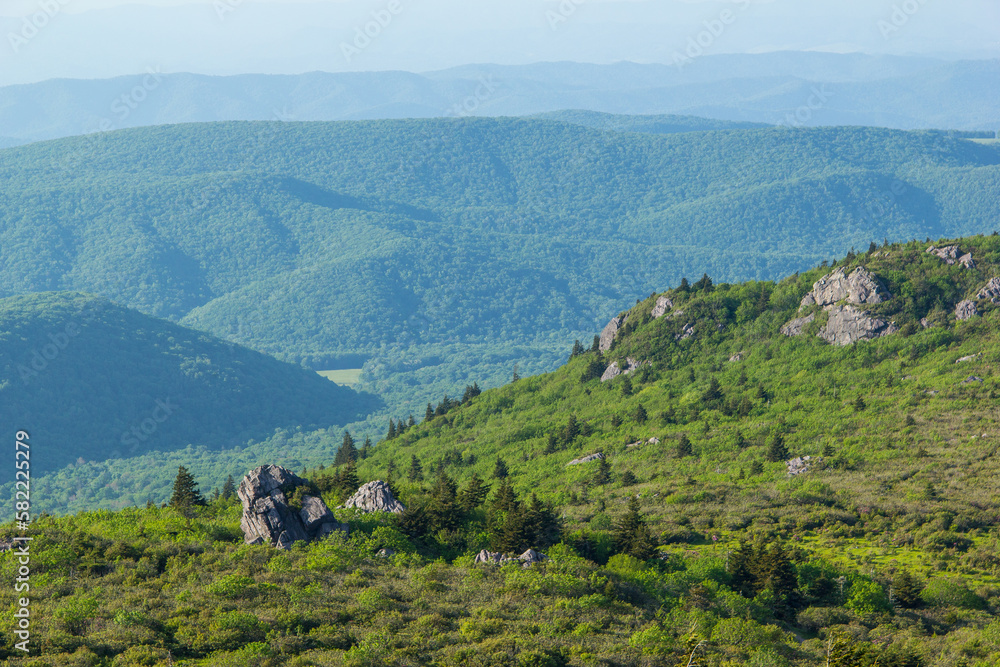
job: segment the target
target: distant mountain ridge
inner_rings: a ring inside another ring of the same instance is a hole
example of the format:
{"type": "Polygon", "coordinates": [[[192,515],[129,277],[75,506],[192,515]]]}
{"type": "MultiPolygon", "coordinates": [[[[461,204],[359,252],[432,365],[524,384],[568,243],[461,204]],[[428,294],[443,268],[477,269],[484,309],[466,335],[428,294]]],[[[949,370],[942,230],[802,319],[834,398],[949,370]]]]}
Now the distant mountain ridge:
{"type": "Polygon", "coordinates": [[[580,63],[542,63],[521,66],[473,65],[419,74],[400,71],[216,76],[154,71],[103,80],[59,79],[0,88],[0,124],[8,141],[23,143],[106,130],[177,123],[240,120],[281,120],[314,121],[461,116],[522,116],[571,109],[634,115],[691,115],[723,120],[772,124],[882,126],[903,129],[925,128],[995,130],[1000,126],[1000,93],[993,83],[1000,78],[1000,61],[944,61],[920,58],[811,53],[778,52],[758,55],[705,55],[684,66],[626,63],[599,65],[580,63]],[[821,104],[810,103],[815,89],[826,91],[821,104]]]}

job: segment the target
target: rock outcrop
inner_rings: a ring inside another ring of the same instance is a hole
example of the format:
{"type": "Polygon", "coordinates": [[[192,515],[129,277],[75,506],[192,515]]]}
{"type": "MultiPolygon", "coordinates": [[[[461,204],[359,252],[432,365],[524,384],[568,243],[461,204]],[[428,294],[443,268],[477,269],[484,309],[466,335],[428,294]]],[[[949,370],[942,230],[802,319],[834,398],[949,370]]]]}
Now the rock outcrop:
{"type": "Polygon", "coordinates": [[[805,317],[797,318],[790,321],[780,328],[780,333],[786,336],[791,337],[802,335],[806,326],[815,320],[815,314],[811,314],[805,317]]]}
{"type": "Polygon", "coordinates": [[[483,549],[476,557],[474,562],[495,565],[501,565],[511,562],[520,562],[523,568],[528,568],[535,564],[549,560],[547,556],[533,549],[529,549],[517,557],[508,556],[498,552],[493,552],[483,549]]]}
{"type": "Polygon", "coordinates": [[[795,476],[807,473],[811,467],[811,466],[822,462],[822,458],[814,458],[810,456],[805,456],[786,461],[787,474],[790,476],[795,476]]]}
{"type": "Polygon", "coordinates": [[[363,485],[343,504],[344,508],[354,508],[364,512],[380,512],[402,513],[406,508],[400,501],[395,498],[387,482],[379,480],[374,480],[363,485]]]}
{"type": "Polygon", "coordinates": [[[832,344],[843,346],[852,344],[860,340],[870,340],[882,337],[898,331],[898,327],[893,323],[869,314],[850,305],[844,306],[835,306],[831,309],[829,319],[826,325],[817,335],[832,344]]]}
{"type": "Polygon", "coordinates": [[[604,454],[600,452],[576,459],[568,463],[567,465],[575,465],[582,464],[604,459],[604,454]]]}
{"type": "Polygon", "coordinates": [[[613,379],[621,375],[631,374],[640,368],[643,365],[629,356],[621,365],[616,361],[610,364],[602,375],[600,381],[605,382],[613,379]]]}
{"type": "Polygon", "coordinates": [[[958,245],[952,245],[940,248],[932,246],[928,248],[926,252],[934,255],[945,261],[949,265],[953,265],[960,262],[965,268],[971,269],[977,267],[972,257],[971,253],[963,253],[958,245]]]}
{"type": "Polygon", "coordinates": [[[600,334],[599,345],[599,351],[604,352],[609,351],[618,333],[624,325],[629,315],[626,314],[621,316],[613,318],[605,327],[600,334]]]}
{"type": "Polygon", "coordinates": [[[660,318],[673,308],[674,305],[672,300],[665,296],[659,296],[652,311],[652,317],[656,319],[660,318]]]}
{"type": "Polygon", "coordinates": [[[675,340],[679,341],[681,340],[685,340],[694,336],[695,332],[694,323],[688,323],[682,329],[681,333],[675,335],[675,340]]]}
{"type": "Polygon", "coordinates": [[[842,268],[838,268],[815,283],[811,292],[803,297],[800,307],[819,305],[828,310],[835,304],[845,300],[851,304],[869,304],[880,303],[892,297],[876,276],[863,267],[858,267],[848,277],[842,268]]]}
{"type": "Polygon", "coordinates": [[[272,465],[264,465],[249,472],[241,482],[237,491],[243,507],[241,526],[247,544],[265,543],[287,550],[295,541],[319,538],[337,530],[347,531],[347,525],[338,523],[321,498],[310,495],[302,496],[302,509],[291,508],[288,498],[296,488],[307,485],[306,481],[284,468],[272,465]]]}
{"type": "Polygon", "coordinates": [[[958,303],[955,310],[955,315],[957,319],[962,321],[967,320],[979,314],[978,309],[975,302],[970,300],[965,300],[958,303]]]}
{"type": "Polygon", "coordinates": [[[980,300],[988,300],[995,304],[1000,303],[1000,278],[994,277],[976,294],[976,298],[980,300]]]}
{"type": "Polygon", "coordinates": [[[975,383],[980,383],[980,384],[984,382],[983,378],[976,376],[971,376],[961,381],[959,384],[963,385],[975,383]]]}

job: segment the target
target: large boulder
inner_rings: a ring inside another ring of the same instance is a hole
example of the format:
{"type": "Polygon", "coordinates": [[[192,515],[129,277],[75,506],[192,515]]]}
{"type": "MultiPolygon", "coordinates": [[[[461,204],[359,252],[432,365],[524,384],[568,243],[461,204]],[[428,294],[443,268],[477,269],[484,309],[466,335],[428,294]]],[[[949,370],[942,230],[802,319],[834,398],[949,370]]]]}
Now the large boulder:
{"type": "Polygon", "coordinates": [[[613,379],[621,375],[631,374],[640,368],[642,364],[629,356],[620,365],[617,361],[613,362],[607,367],[600,380],[602,383],[613,379]]]}
{"type": "Polygon", "coordinates": [[[975,302],[970,300],[965,300],[958,303],[955,310],[955,315],[958,320],[967,320],[979,314],[977,306],[975,302]]]}
{"type": "Polygon", "coordinates": [[[842,301],[852,304],[870,304],[879,303],[887,300],[892,297],[876,276],[863,267],[858,267],[848,277],[842,268],[838,268],[815,283],[812,290],[801,300],[801,307],[807,307],[813,305],[819,305],[828,310],[835,304],[842,301]]]}
{"type": "Polygon", "coordinates": [[[672,300],[665,296],[659,296],[652,311],[652,317],[656,319],[660,318],[673,308],[674,305],[672,300]]]}
{"type": "Polygon", "coordinates": [[[345,502],[343,507],[356,509],[366,512],[380,512],[402,513],[407,509],[400,501],[395,498],[388,483],[379,479],[362,485],[355,494],[345,502]]]}
{"type": "Polygon", "coordinates": [[[960,247],[956,245],[949,246],[938,248],[934,246],[929,247],[926,252],[934,255],[945,261],[949,265],[953,265],[959,263],[966,268],[971,269],[975,268],[976,264],[971,253],[962,253],[960,247]]]}
{"type": "Polygon", "coordinates": [[[277,547],[287,549],[296,541],[318,538],[337,530],[347,530],[346,526],[337,522],[321,498],[310,495],[303,496],[301,509],[289,506],[289,497],[297,487],[307,486],[308,482],[281,466],[263,465],[249,472],[240,483],[237,494],[242,503],[241,528],[247,544],[265,543],[277,547]]]}
{"type": "Polygon", "coordinates": [[[589,455],[570,461],[567,465],[569,466],[582,464],[600,460],[602,460],[606,457],[601,453],[600,452],[593,454],[589,455]]]}
{"type": "Polygon", "coordinates": [[[604,352],[609,351],[618,333],[624,325],[629,315],[626,314],[621,316],[613,318],[605,327],[602,331],[599,341],[599,351],[604,352]]]}
{"type": "Polygon", "coordinates": [[[802,335],[806,326],[815,320],[815,314],[811,314],[805,317],[796,318],[790,321],[780,328],[780,333],[789,337],[793,337],[802,335]]]}
{"type": "Polygon", "coordinates": [[[1000,278],[994,277],[976,294],[976,298],[980,300],[987,300],[987,299],[993,303],[1000,303],[1000,278]]]}
{"type": "Polygon", "coordinates": [[[870,340],[882,337],[898,331],[898,327],[892,323],[848,305],[843,306],[835,306],[831,309],[828,322],[818,335],[829,343],[842,346],[849,345],[860,340],[870,340]]]}

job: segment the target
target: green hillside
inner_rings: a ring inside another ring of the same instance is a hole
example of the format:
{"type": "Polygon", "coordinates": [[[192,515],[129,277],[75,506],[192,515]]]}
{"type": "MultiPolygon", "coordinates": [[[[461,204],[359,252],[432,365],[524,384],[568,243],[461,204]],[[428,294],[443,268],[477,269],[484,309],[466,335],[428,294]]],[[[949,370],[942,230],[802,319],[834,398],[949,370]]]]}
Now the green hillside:
{"type": "MultiPolygon", "coordinates": [[[[325,665],[703,665],[987,667],[1000,659],[1000,518],[997,414],[1000,308],[983,288],[1000,275],[1000,236],[935,242],[970,254],[975,267],[929,253],[927,241],[885,245],[775,282],[685,284],[635,303],[610,349],[602,354],[583,343],[560,369],[434,406],[428,418],[381,442],[363,458],[345,445],[337,457],[357,462],[302,470],[333,508],[363,481],[388,478],[409,509],[400,516],[367,517],[336,510],[353,532],[283,552],[267,546],[242,546],[236,501],[222,497],[195,511],[152,507],[38,520],[32,529],[34,613],[54,664],[325,665]],[[542,548],[550,561],[530,568],[473,564],[480,548],[518,554],[528,547],[542,548]],[[882,331],[885,336],[838,346],[821,339],[846,311],[857,316],[852,331],[882,331]],[[601,383],[604,370],[632,358],[638,370],[601,383]],[[790,476],[786,460],[811,455],[808,471],[790,476]],[[812,316],[795,336],[780,332],[789,322],[812,316]],[[568,466],[573,459],[599,452],[605,460],[568,466]],[[854,281],[846,294],[836,292],[840,273],[854,281]]],[[[15,577],[16,556],[0,555],[3,576],[15,577]]],[[[14,656],[11,620],[6,621],[4,656],[14,656]]],[[[315,435],[332,450],[336,433],[315,435]]]]}
{"type": "Polygon", "coordinates": [[[492,387],[508,379],[516,362],[523,376],[555,368],[565,340],[584,335],[635,297],[707,271],[717,280],[773,279],[870,242],[991,232],[1000,214],[1000,153],[995,147],[933,134],[862,128],[752,129],[658,135],[600,130],[545,119],[455,119],[313,123],[213,123],[132,129],[0,150],[0,296],[48,290],[82,290],[318,370],[365,367],[361,386],[382,395],[398,418],[473,381],[492,387]]]}
{"type": "MultiPolygon", "coordinates": [[[[27,430],[35,443],[32,471],[37,476],[71,466],[145,456],[150,452],[169,452],[200,445],[216,453],[273,435],[278,428],[323,428],[348,423],[380,406],[377,400],[336,385],[310,371],[178,325],[146,316],[93,296],[60,292],[11,297],[0,300],[0,421],[10,428],[27,430]]],[[[147,459],[135,477],[100,494],[103,499],[118,498],[121,493],[147,491],[144,482],[162,473],[155,459],[147,459]]],[[[13,466],[0,473],[0,482],[14,479],[13,466]]],[[[77,491],[72,485],[61,490],[61,498],[72,497],[77,491]]],[[[110,480],[98,477],[90,481],[103,490],[110,480]]],[[[146,495],[130,496],[132,503],[146,495]]]]}

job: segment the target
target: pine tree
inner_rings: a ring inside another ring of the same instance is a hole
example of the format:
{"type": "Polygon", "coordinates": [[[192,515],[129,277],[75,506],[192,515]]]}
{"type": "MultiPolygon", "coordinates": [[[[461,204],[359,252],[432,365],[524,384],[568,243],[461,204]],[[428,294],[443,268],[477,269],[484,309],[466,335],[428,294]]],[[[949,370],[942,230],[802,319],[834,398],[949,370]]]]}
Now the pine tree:
{"type": "Polygon", "coordinates": [[[407,429],[412,428],[416,423],[414,416],[410,413],[409,418],[407,424],[407,429]]]}
{"type": "Polygon", "coordinates": [[[693,448],[691,442],[686,434],[681,434],[676,446],[676,454],[679,459],[693,455],[693,448]]]}
{"type": "Polygon", "coordinates": [[[388,431],[386,436],[386,440],[391,440],[395,438],[397,434],[396,426],[394,420],[390,417],[388,431]]]}
{"type": "Polygon", "coordinates": [[[571,352],[570,358],[572,359],[584,353],[584,348],[580,340],[576,339],[571,352]]]}
{"type": "Polygon", "coordinates": [[[559,450],[559,444],[558,439],[555,434],[550,432],[547,437],[546,445],[544,451],[545,454],[552,454],[559,450]]]}
{"type": "Polygon", "coordinates": [[[178,472],[173,487],[173,492],[170,502],[170,506],[180,510],[189,510],[196,506],[202,506],[206,504],[205,500],[198,490],[198,486],[194,478],[184,466],[179,466],[178,472]]]}
{"type": "Polygon", "coordinates": [[[222,490],[221,495],[223,499],[228,500],[234,497],[236,493],[235,483],[232,475],[229,475],[226,480],[223,486],[222,490]]]}
{"type": "Polygon", "coordinates": [[[518,371],[518,366],[516,363],[513,370],[511,382],[515,382],[519,381],[520,377],[518,371]]]}
{"type": "Polygon", "coordinates": [[[877,245],[873,240],[870,244],[867,254],[870,255],[874,253],[877,249],[877,245]]]}
{"type": "Polygon", "coordinates": [[[370,451],[372,447],[372,442],[370,437],[366,436],[365,442],[364,442],[359,454],[360,459],[363,460],[367,459],[370,454],[370,451]]]}
{"type": "Polygon", "coordinates": [[[341,446],[335,456],[334,465],[343,465],[357,461],[358,453],[355,447],[354,441],[349,432],[345,430],[341,446]]]}
{"type": "Polygon", "coordinates": [[[605,457],[599,460],[598,467],[594,474],[593,483],[596,486],[601,486],[610,484],[612,480],[611,475],[611,468],[609,463],[605,457]]]}
{"type": "Polygon", "coordinates": [[[677,290],[677,291],[682,293],[686,293],[690,291],[690,286],[687,278],[683,277],[677,290]]]}
{"type": "Polygon", "coordinates": [[[423,468],[418,457],[414,454],[412,456],[408,476],[409,481],[421,481],[423,478],[423,468]]]}
{"type": "Polygon", "coordinates": [[[461,525],[462,517],[461,507],[458,501],[457,492],[457,485],[447,474],[442,471],[437,478],[427,507],[427,511],[431,526],[433,530],[455,530],[461,525]]]}
{"type": "Polygon", "coordinates": [[[591,347],[589,352],[599,353],[600,349],[600,335],[595,335],[593,339],[591,347]]]}
{"type": "Polygon", "coordinates": [[[712,377],[710,381],[710,385],[702,395],[701,399],[703,403],[714,403],[724,398],[724,396],[719,383],[716,378],[712,377]]]}
{"type": "Polygon", "coordinates": [[[620,480],[622,487],[627,487],[635,485],[637,482],[637,478],[632,471],[625,471],[621,476],[620,480]]]}
{"type": "Polygon", "coordinates": [[[636,423],[641,424],[645,423],[648,419],[648,414],[644,406],[640,403],[632,414],[632,418],[636,423]]]}
{"type": "Polygon", "coordinates": [[[351,460],[343,471],[339,473],[338,487],[344,495],[352,495],[357,491],[360,486],[360,482],[357,474],[355,462],[351,460]]]}
{"type": "Polygon", "coordinates": [[[507,478],[509,474],[509,470],[505,462],[498,456],[494,467],[493,476],[496,479],[502,480],[507,478]]]}
{"type": "Polygon", "coordinates": [[[712,281],[708,275],[705,272],[702,277],[693,287],[694,290],[701,291],[711,291],[713,285],[712,281]]]}
{"type": "Polygon", "coordinates": [[[629,498],[627,512],[615,527],[613,536],[615,550],[620,553],[628,554],[640,560],[647,560],[653,557],[656,551],[656,541],[640,512],[638,500],[634,496],[629,498]]]}
{"type": "Polygon", "coordinates": [[[625,375],[621,383],[621,393],[623,397],[627,397],[632,395],[633,391],[633,387],[631,379],[628,375],[625,375]]]}
{"type": "Polygon", "coordinates": [[[424,422],[430,422],[434,417],[434,410],[431,403],[428,403],[426,409],[425,413],[424,422]]]}
{"type": "Polygon", "coordinates": [[[920,581],[906,570],[900,570],[894,578],[892,582],[892,587],[893,597],[897,604],[904,608],[914,608],[919,606],[922,602],[920,595],[923,589],[923,586],[920,581]]]}
{"type": "Polygon", "coordinates": [[[578,436],[580,432],[580,428],[575,414],[570,414],[567,420],[567,423],[563,430],[563,441],[567,446],[572,444],[578,436]]]}
{"type": "Polygon", "coordinates": [[[494,514],[504,512],[519,511],[520,505],[509,478],[505,478],[501,482],[490,503],[490,511],[494,514]]]}
{"type": "Polygon", "coordinates": [[[855,400],[853,404],[854,410],[857,412],[863,412],[867,407],[866,403],[861,395],[858,395],[855,400]]]}
{"type": "Polygon", "coordinates": [[[558,515],[551,504],[541,502],[534,492],[531,497],[531,501],[525,509],[525,531],[528,535],[528,546],[540,548],[546,548],[559,542],[561,538],[561,526],[558,515]]]}
{"type": "Polygon", "coordinates": [[[766,458],[770,462],[780,462],[785,461],[788,457],[788,451],[784,443],[783,436],[779,433],[775,433],[769,441],[766,458]]]}
{"type": "Polygon", "coordinates": [[[489,493],[490,487],[474,472],[466,486],[459,495],[459,502],[463,510],[467,513],[471,512],[482,505],[489,493]]]}

